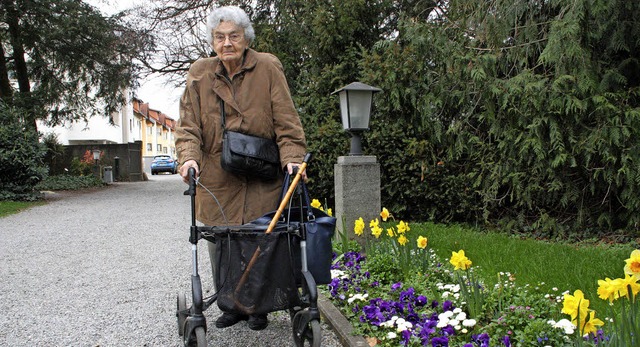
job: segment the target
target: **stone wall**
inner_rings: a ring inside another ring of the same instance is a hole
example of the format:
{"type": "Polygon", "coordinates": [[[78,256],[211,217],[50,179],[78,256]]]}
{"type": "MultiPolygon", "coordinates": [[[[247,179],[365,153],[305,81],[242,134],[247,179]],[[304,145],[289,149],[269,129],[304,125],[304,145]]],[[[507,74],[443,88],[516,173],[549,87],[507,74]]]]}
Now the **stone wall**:
{"type": "Polygon", "coordinates": [[[87,150],[91,152],[95,149],[101,150],[101,159],[98,163],[101,173],[105,166],[112,166],[113,180],[118,181],[140,181],[144,179],[142,159],[142,141],[137,141],[133,143],[121,144],[101,144],[79,145],[70,145],[64,146],[64,153],[49,162],[51,176],[66,173],[65,169],[70,169],[73,158],[77,158],[82,159],[87,150]]]}

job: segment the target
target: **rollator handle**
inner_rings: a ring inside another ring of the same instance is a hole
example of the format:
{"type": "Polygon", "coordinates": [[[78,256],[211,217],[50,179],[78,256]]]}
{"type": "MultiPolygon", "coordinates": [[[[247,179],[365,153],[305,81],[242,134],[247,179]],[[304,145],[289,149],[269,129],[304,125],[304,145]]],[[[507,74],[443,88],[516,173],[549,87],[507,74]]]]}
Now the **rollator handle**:
{"type": "Polygon", "coordinates": [[[184,192],[184,196],[185,195],[195,196],[196,192],[195,170],[195,168],[191,167],[188,169],[189,183],[189,188],[184,192]]]}

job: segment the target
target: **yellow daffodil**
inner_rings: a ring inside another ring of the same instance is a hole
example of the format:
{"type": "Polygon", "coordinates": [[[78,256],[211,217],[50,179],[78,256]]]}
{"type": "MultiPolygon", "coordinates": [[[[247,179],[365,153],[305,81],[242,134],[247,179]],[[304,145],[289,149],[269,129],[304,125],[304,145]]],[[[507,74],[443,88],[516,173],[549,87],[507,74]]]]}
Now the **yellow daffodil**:
{"type": "Polygon", "coordinates": [[[388,228],[387,230],[386,228],[387,235],[390,237],[394,237],[395,235],[394,229],[392,228],[388,228]]]}
{"type": "Polygon", "coordinates": [[[640,250],[635,249],[637,250],[632,251],[630,258],[625,260],[626,264],[624,268],[624,272],[629,275],[636,277],[638,279],[640,279],[640,250]]]}
{"type": "Polygon", "coordinates": [[[332,216],[331,217],[333,216],[332,209],[330,208],[328,208],[326,212],[328,216],[332,216]]]}
{"type": "Polygon", "coordinates": [[[417,247],[421,249],[425,249],[427,246],[428,240],[426,237],[420,236],[419,236],[417,240],[417,247]]]}
{"type": "Polygon", "coordinates": [[[584,320],[588,314],[590,301],[584,298],[584,293],[580,290],[575,290],[574,295],[568,294],[564,294],[563,307],[561,313],[567,314],[571,316],[572,320],[576,320],[579,314],[580,321],[584,320]]]}
{"type": "Polygon", "coordinates": [[[454,270],[466,270],[470,268],[472,264],[472,263],[465,255],[465,254],[464,250],[460,250],[459,252],[452,252],[452,256],[450,260],[450,263],[454,266],[454,270]]]}
{"type": "Polygon", "coordinates": [[[620,283],[621,279],[612,280],[609,278],[605,278],[605,280],[598,280],[598,286],[597,293],[599,297],[603,300],[608,300],[611,302],[619,298],[619,293],[620,283]]]}
{"type": "MultiPolygon", "coordinates": [[[[597,333],[599,327],[604,325],[603,321],[597,318],[595,318],[595,311],[590,311],[589,318],[585,323],[579,325],[582,326],[581,331],[582,336],[592,333],[597,333]]],[[[575,321],[574,324],[576,323],[575,321]]]]}
{"type": "Polygon", "coordinates": [[[640,291],[640,285],[637,278],[626,273],[624,279],[619,279],[618,286],[618,292],[620,297],[629,297],[629,289],[635,298],[640,291]]]}
{"type": "Polygon", "coordinates": [[[396,226],[399,234],[403,234],[409,231],[410,229],[409,225],[403,221],[399,221],[401,222],[396,226]]]}
{"type": "Polygon", "coordinates": [[[379,222],[377,218],[375,219],[370,221],[369,227],[373,229],[375,227],[379,226],[379,222]]]}
{"type": "Polygon", "coordinates": [[[390,215],[388,210],[386,209],[388,208],[383,208],[380,214],[381,217],[383,221],[387,221],[390,215]]]}
{"type": "Polygon", "coordinates": [[[354,231],[354,233],[358,236],[362,235],[364,230],[365,225],[362,217],[358,218],[360,219],[355,220],[354,231]]]}
{"type": "Polygon", "coordinates": [[[375,238],[379,238],[381,236],[383,229],[378,226],[372,228],[372,234],[375,238]]]}
{"type": "Polygon", "coordinates": [[[400,235],[398,238],[398,243],[403,246],[405,246],[407,244],[408,240],[405,236],[406,235],[400,235]]]}
{"type": "Polygon", "coordinates": [[[318,199],[313,199],[311,203],[311,207],[318,209],[322,206],[322,205],[318,199]]]}

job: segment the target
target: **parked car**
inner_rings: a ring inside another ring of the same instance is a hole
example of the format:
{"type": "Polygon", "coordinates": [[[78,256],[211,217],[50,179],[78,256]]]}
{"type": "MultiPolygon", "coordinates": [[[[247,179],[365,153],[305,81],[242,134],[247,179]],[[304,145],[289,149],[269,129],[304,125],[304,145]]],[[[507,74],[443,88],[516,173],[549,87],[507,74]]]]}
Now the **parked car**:
{"type": "Polygon", "coordinates": [[[156,157],[155,155],[151,164],[151,172],[153,176],[161,172],[168,172],[172,174],[176,174],[178,165],[177,161],[168,155],[157,155],[156,157]]]}

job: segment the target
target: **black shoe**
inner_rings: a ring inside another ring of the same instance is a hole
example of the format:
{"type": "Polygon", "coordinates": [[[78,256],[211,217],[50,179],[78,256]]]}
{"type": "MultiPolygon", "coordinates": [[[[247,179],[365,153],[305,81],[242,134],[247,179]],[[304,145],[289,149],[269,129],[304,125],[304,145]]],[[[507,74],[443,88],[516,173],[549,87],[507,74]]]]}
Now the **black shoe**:
{"type": "Polygon", "coordinates": [[[215,324],[217,328],[225,328],[234,325],[240,321],[249,319],[248,318],[248,316],[236,313],[234,313],[224,312],[222,316],[221,316],[217,319],[215,324]]]}
{"type": "Polygon", "coordinates": [[[250,315],[248,321],[248,325],[250,329],[255,330],[262,330],[266,328],[268,324],[268,320],[266,314],[262,315],[250,315]]]}

